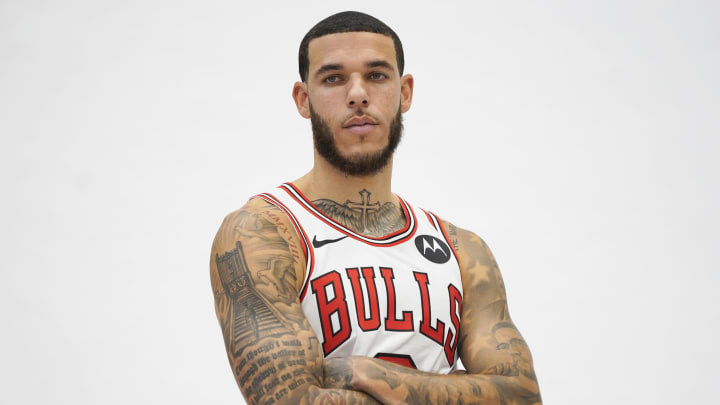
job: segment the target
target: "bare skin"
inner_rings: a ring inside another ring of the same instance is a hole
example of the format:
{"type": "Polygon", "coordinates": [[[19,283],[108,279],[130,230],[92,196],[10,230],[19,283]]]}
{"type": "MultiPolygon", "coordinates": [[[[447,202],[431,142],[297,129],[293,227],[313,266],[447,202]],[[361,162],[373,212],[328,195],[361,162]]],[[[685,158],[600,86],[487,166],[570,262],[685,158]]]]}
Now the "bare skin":
{"type": "MultiPolygon", "coordinates": [[[[387,145],[390,124],[399,109],[403,113],[409,111],[412,103],[414,79],[410,74],[400,76],[397,67],[393,41],[388,37],[377,34],[361,32],[328,35],[315,39],[309,44],[309,74],[307,82],[295,82],[292,95],[299,113],[303,118],[310,118],[310,104],[317,113],[325,118],[333,131],[336,143],[341,153],[349,157],[378,152],[387,145]],[[368,134],[356,135],[342,125],[359,111],[378,122],[368,134]],[[367,66],[375,62],[383,62],[378,66],[367,66]]],[[[382,204],[388,202],[399,204],[391,190],[392,158],[385,168],[375,175],[360,177],[349,176],[337,170],[314,151],[314,167],[309,173],[294,182],[310,200],[324,199],[341,202],[357,200],[359,190],[366,189],[382,204]]]]}
{"type": "Polygon", "coordinates": [[[222,329],[229,361],[237,382],[248,404],[377,404],[374,399],[360,392],[339,388],[326,388],[322,353],[318,341],[301,308],[298,296],[299,284],[304,271],[304,260],[299,241],[287,219],[280,210],[259,200],[251,200],[245,207],[228,215],[221,226],[213,243],[210,272],[217,317],[222,329]]]}
{"type": "MultiPolygon", "coordinates": [[[[497,265],[487,245],[478,236],[447,223],[443,223],[459,257],[464,292],[459,354],[468,372],[449,375],[440,375],[421,372],[376,359],[361,357],[324,360],[316,337],[302,312],[298,297],[305,264],[298,239],[286,217],[276,208],[256,199],[226,218],[213,245],[214,258],[211,262],[211,278],[216,300],[216,309],[228,350],[228,357],[242,392],[250,404],[283,403],[319,403],[448,404],[540,404],[541,400],[529,348],[509,316],[504,285],[497,265]]],[[[403,226],[405,219],[396,210],[385,210],[374,215],[370,223],[391,225],[375,225],[368,234],[381,236],[403,226]]],[[[334,219],[343,221],[359,233],[362,229],[352,223],[344,213],[327,210],[334,219]]],[[[329,204],[329,200],[314,200],[315,205],[329,204]]]]}
{"type": "Polygon", "coordinates": [[[460,358],[468,371],[449,375],[441,375],[422,372],[372,358],[356,357],[326,361],[325,366],[336,378],[326,381],[330,386],[357,390],[367,393],[385,405],[408,404],[499,404],[506,405],[542,404],[529,348],[509,316],[504,285],[496,262],[485,242],[472,233],[458,228],[447,222],[443,222],[457,251],[461,267],[464,295],[461,321],[460,358]]]}
{"type": "MultiPolygon", "coordinates": [[[[459,354],[468,372],[440,375],[420,372],[375,359],[360,357],[324,360],[319,343],[301,308],[298,296],[305,274],[305,259],[300,241],[284,212],[258,199],[253,199],[240,209],[228,215],[217,233],[211,253],[210,272],[217,316],[222,329],[229,361],[239,387],[249,404],[540,404],[541,400],[528,347],[509,317],[503,283],[495,261],[485,243],[473,234],[444,222],[448,235],[458,252],[464,293],[461,317],[459,354]]],[[[390,122],[398,111],[407,112],[412,102],[413,78],[398,72],[392,39],[379,34],[354,32],[328,35],[310,41],[308,80],[294,84],[293,97],[301,117],[310,117],[310,106],[327,121],[339,150],[346,157],[375,153],[387,145],[390,122]],[[343,126],[348,118],[359,113],[371,117],[377,123],[368,131],[359,135],[343,126]]],[[[392,160],[380,172],[370,176],[356,177],[344,174],[325,161],[316,151],[314,169],[293,183],[327,215],[357,232],[376,237],[387,235],[404,226],[406,220],[391,189],[392,160]],[[354,210],[364,190],[377,209],[359,216],[354,210]]]]}

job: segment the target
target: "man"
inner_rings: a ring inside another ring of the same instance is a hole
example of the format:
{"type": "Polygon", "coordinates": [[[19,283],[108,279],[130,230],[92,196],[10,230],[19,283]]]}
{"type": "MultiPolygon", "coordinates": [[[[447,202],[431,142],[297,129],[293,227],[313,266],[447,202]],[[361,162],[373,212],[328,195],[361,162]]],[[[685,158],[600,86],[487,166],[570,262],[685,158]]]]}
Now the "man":
{"type": "Polygon", "coordinates": [[[297,180],[250,199],[245,206],[225,217],[213,244],[210,267],[217,315],[236,380],[248,404],[540,404],[541,400],[528,347],[509,317],[502,279],[492,254],[480,238],[412,205],[391,192],[392,156],[402,133],[402,114],[411,108],[414,78],[403,74],[404,58],[400,40],[389,27],[369,15],[346,11],[326,18],[310,30],[301,43],[299,57],[301,81],[294,84],[293,97],[300,115],[311,120],[315,150],[313,170],[297,180]],[[467,370],[457,370],[458,355],[467,370]]]}

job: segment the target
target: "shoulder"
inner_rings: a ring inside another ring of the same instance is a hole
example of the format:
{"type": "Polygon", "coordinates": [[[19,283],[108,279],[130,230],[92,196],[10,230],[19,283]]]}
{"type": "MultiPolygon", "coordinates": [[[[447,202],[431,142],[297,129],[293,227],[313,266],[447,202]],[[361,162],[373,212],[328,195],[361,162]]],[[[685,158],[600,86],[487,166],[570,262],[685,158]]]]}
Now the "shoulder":
{"type": "Polygon", "coordinates": [[[273,208],[270,204],[259,198],[251,198],[241,207],[225,215],[215,237],[214,246],[228,243],[233,244],[239,236],[238,231],[249,226],[256,225],[263,218],[267,218],[267,212],[273,208]]]}
{"type": "Polygon", "coordinates": [[[488,265],[494,265],[494,258],[487,243],[479,236],[473,232],[457,226],[446,220],[438,218],[447,236],[455,248],[461,268],[471,267],[473,263],[478,261],[488,265]]]}
{"type": "Polygon", "coordinates": [[[284,238],[293,240],[293,243],[297,239],[297,235],[292,231],[291,221],[283,211],[275,206],[260,198],[251,198],[240,208],[227,214],[224,218],[216,234],[212,249],[231,246],[235,245],[236,241],[275,232],[281,234],[284,238]]]}
{"type": "Polygon", "coordinates": [[[240,208],[227,214],[224,218],[214,238],[211,253],[211,274],[218,271],[216,262],[229,253],[242,255],[244,260],[251,266],[260,269],[282,266],[294,269],[294,284],[301,282],[304,275],[305,258],[301,247],[299,238],[289,219],[282,210],[260,198],[251,198],[240,208]]]}
{"type": "Polygon", "coordinates": [[[479,236],[473,232],[456,226],[450,222],[440,219],[441,223],[447,233],[448,238],[455,248],[463,281],[463,286],[465,291],[469,291],[474,289],[481,285],[488,289],[495,291],[499,294],[504,294],[504,286],[497,263],[487,243],[479,236]]]}

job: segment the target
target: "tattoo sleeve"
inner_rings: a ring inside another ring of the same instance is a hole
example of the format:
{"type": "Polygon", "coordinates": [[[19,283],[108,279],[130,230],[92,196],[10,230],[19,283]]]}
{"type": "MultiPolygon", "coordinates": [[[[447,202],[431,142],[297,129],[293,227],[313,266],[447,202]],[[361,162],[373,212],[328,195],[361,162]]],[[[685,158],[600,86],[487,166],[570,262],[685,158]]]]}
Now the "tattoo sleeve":
{"type": "Polygon", "coordinates": [[[210,273],[217,317],[221,327],[228,358],[237,383],[248,404],[378,404],[367,394],[348,389],[325,388],[324,361],[314,332],[303,314],[298,297],[298,279],[302,279],[304,260],[297,239],[282,213],[261,201],[251,200],[244,208],[227,216],[216,236],[211,254],[210,273]]]}
{"type": "Polygon", "coordinates": [[[498,267],[487,245],[476,235],[456,228],[446,223],[444,227],[451,229],[453,243],[457,242],[464,287],[460,339],[460,356],[468,372],[448,375],[426,373],[379,360],[361,357],[352,357],[343,362],[333,361],[326,366],[334,369],[332,374],[345,377],[327,381],[335,387],[364,391],[384,404],[485,404],[518,405],[542,404],[541,398],[529,348],[510,318],[508,313],[505,290],[498,267]]]}

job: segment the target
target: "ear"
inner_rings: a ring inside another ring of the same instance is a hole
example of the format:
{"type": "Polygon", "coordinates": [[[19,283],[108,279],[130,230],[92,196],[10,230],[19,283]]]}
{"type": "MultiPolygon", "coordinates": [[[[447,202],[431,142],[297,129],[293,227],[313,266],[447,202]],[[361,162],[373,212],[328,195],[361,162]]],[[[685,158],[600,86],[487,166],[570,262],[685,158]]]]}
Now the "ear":
{"type": "Polygon", "coordinates": [[[307,91],[307,84],[303,82],[295,82],[293,87],[292,96],[295,103],[298,111],[301,116],[307,119],[311,118],[310,117],[309,98],[307,91]]]}
{"type": "Polygon", "coordinates": [[[404,113],[408,111],[412,103],[413,88],[414,84],[414,80],[413,75],[407,74],[401,77],[401,112],[404,113]]]}

